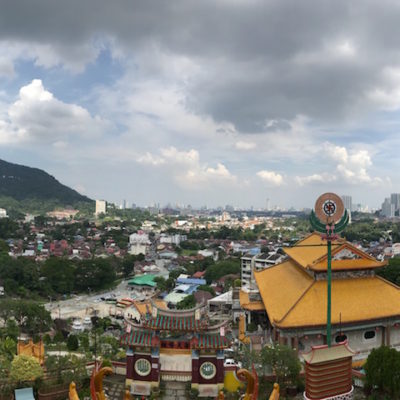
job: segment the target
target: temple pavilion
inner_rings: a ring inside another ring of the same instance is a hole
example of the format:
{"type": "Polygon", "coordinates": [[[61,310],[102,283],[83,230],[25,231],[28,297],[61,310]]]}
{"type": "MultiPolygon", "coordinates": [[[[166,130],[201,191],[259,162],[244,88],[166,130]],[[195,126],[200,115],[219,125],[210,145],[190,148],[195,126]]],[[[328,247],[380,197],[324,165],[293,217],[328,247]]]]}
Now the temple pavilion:
{"type": "Polygon", "coordinates": [[[224,378],[224,351],[231,343],[226,321],[218,324],[211,324],[204,306],[186,310],[171,310],[159,307],[154,302],[142,316],[139,323],[126,319],[126,332],[122,335],[121,342],[127,346],[127,368],[126,383],[133,395],[149,395],[152,387],[158,387],[161,381],[169,381],[190,382],[191,387],[199,390],[199,396],[216,396],[223,386],[224,378]]]}
{"type": "MultiPolygon", "coordinates": [[[[284,249],[289,259],[281,263],[254,273],[256,281],[266,313],[265,325],[270,332],[272,341],[288,345],[303,353],[311,350],[311,346],[326,344],[327,276],[327,252],[326,241],[322,240],[320,234],[312,233],[293,247],[284,249]]],[[[400,288],[376,275],[376,270],[385,266],[386,262],[380,262],[343,239],[340,238],[332,242],[332,343],[338,343],[347,340],[350,347],[359,353],[355,358],[364,359],[372,349],[383,344],[393,346],[400,349],[400,288]]]]}

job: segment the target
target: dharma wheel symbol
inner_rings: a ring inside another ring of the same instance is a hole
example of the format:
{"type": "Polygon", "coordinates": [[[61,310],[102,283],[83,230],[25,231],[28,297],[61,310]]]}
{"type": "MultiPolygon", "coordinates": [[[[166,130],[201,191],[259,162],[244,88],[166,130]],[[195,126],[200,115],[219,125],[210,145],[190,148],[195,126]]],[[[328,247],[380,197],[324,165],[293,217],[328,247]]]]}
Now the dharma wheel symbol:
{"type": "Polygon", "coordinates": [[[323,207],[323,212],[324,212],[326,216],[330,217],[335,214],[337,208],[335,202],[332,201],[332,200],[328,200],[324,202],[323,207]]]}
{"type": "Polygon", "coordinates": [[[341,220],[344,215],[344,211],[345,211],[342,199],[337,195],[333,193],[325,193],[318,198],[315,205],[315,216],[320,223],[324,224],[337,224],[341,220]]]}

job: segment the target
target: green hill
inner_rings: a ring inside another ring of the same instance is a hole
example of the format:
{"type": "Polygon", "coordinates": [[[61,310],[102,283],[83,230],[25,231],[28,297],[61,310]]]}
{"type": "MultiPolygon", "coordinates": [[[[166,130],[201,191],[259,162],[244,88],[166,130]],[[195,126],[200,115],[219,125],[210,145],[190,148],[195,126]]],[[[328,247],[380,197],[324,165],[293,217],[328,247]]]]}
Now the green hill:
{"type": "Polygon", "coordinates": [[[80,194],[76,191],[62,184],[53,177],[44,171],[39,169],[15,164],[0,160],[0,207],[25,212],[40,212],[52,210],[57,207],[76,206],[83,203],[87,206],[94,201],[80,194]]]}

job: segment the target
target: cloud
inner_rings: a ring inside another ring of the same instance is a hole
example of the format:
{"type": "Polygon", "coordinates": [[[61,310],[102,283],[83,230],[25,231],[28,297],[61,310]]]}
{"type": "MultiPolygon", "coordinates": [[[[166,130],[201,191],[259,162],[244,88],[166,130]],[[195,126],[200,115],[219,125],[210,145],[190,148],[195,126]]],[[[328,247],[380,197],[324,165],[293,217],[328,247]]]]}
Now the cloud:
{"type": "Polygon", "coordinates": [[[243,141],[238,141],[235,143],[235,147],[239,150],[250,150],[255,148],[256,146],[257,145],[253,142],[243,141]]]}
{"type": "Polygon", "coordinates": [[[400,8],[390,0],[379,2],[366,1],[367,6],[356,9],[349,2],[342,0],[330,3],[306,1],[300,3],[276,0],[266,2],[252,1],[247,2],[176,0],[162,4],[152,0],[146,2],[117,0],[111,4],[105,0],[71,1],[55,5],[51,0],[39,0],[34,3],[27,2],[23,7],[14,2],[9,4],[0,15],[0,54],[5,54],[0,61],[0,74],[11,77],[15,72],[12,63],[27,59],[44,68],[62,67],[78,73],[95,60],[104,48],[110,49],[112,55],[155,82],[170,73],[183,92],[183,104],[194,113],[208,116],[218,123],[230,123],[240,132],[268,132],[276,128],[276,122],[269,126],[267,121],[288,121],[300,113],[314,120],[328,122],[354,120],[361,113],[367,113],[379,106],[392,109],[400,104],[400,86],[396,71],[400,68],[400,53],[396,39],[400,34],[400,8]]]}
{"type": "Polygon", "coordinates": [[[148,152],[144,155],[137,158],[136,161],[141,164],[150,165],[154,167],[158,167],[162,166],[164,170],[168,170],[173,176],[176,182],[183,187],[192,188],[200,188],[212,184],[223,184],[227,183],[231,184],[236,182],[236,177],[230,173],[224,164],[218,162],[216,167],[209,166],[205,163],[201,163],[199,154],[197,150],[193,149],[186,151],[181,151],[172,146],[160,150],[160,155],[154,155],[148,152]]]}
{"type": "Polygon", "coordinates": [[[0,129],[3,133],[3,141],[15,143],[29,141],[40,142],[44,142],[48,141],[58,148],[65,147],[69,138],[75,136],[79,136],[81,140],[95,137],[102,133],[105,129],[111,127],[108,123],[97,116],[92,117],[86,109],[78,105],[65,103],[55,98],[52,93],[45,89],[40,79],[35,79],[30,83],[19,90],[19,98],[8,108],[7,115],[7,120],[0,120],[0,129]]]}
{"type": "Polygon", "coordinates": [[[307,176],[296,176],[295,179],[296,183],[300,186],[311,184],[321,184],[341,180],[346,184],[354,185],[367,184],[377,185],[388,181],[378,177],[371,177],[368,171],[373,165],[369,151],[365,149],[354,149],[349,151],[345,147],[335,145],[331,143],[325,143],[322,147],[323,153],[327,155],[327,159],[325,159],[325,163],[330,160],[334,162],[335,170],[332,172],[315,173],[307,176]]]}
{"type": "Polygon", "coordinates": [[[332,152],[328,153],[337,163],[336,169],[340,177],[347,182],[356,184],[361,183],[369,183],[373,180],[366,170],[372,166],[370,154],[367,150],[354,150],[349,154],[346,148],[337,146],[333,146],[332,152]]]}
{"type": "Polygon", "coordinates": [[[295,179],[296,183],[300,186],[302,186],[310,184],[317,184],[317,185],[329,182],[332,182],[336,180],[336,176],[327,173],[324,173],[320,174],[314,174],[307,176],[296,176],[295,179]]]}
{"type": "Polygon", "coordinates": [[[275,186],[281,186],[284,182],[283,176],[280,174],[273,171],[263,170],[256,172],[256,175],[268,184],[275,186]]]}

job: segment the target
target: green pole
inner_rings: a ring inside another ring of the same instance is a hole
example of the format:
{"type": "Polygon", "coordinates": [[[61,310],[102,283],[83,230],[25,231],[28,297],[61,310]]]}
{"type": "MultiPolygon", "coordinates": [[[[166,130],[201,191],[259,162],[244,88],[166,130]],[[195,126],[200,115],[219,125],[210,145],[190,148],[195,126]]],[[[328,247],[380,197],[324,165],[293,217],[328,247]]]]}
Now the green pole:
{"type": "Polygon", "coordinates": [[[327,245],[327,298],[327,341],[328,347],[331,347],[331,241],[328,236],[327,245]]]}

